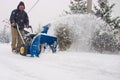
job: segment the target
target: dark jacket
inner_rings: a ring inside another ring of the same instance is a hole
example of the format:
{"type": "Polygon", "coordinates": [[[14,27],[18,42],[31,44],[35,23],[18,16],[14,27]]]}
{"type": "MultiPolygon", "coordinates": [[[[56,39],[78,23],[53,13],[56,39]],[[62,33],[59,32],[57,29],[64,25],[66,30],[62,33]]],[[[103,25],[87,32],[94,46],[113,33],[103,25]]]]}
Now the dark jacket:
{"type": "MultiPolygon", "coordinates": [[[[23,29],[25,25],[29,25],[29,21],[27,13],[25,11],[21,11],[17,9],[16,9],[12,11],[10,18],[10,23],[14,23],[12,22],[16,23],[19,27],[19,29],[23,29]]],[[[16,28],[16,26],[12,26],[15,28],[16,28]]]]}

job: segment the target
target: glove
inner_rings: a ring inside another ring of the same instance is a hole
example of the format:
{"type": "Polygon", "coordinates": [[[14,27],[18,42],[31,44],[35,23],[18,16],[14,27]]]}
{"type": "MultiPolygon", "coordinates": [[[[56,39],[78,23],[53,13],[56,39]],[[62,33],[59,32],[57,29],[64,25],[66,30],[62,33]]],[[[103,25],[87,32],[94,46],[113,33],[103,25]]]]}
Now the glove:
{"type": "Polygon", "coordinates": [[[29,28],[29,25],[24,26],[27,28],[29,28]]]}

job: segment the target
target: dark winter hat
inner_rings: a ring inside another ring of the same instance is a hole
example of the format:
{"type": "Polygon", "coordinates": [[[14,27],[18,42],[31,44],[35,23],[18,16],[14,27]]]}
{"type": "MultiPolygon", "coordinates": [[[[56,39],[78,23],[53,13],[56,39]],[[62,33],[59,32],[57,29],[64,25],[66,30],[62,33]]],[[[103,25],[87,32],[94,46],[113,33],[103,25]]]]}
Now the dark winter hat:
{"type": "Polygon", "coordinates": [[[19,5],[20,7],[21,5],[25,7],[25,6],[24,2],[21,1],[18,5],[17,9],[19,9],[19,5]]]}

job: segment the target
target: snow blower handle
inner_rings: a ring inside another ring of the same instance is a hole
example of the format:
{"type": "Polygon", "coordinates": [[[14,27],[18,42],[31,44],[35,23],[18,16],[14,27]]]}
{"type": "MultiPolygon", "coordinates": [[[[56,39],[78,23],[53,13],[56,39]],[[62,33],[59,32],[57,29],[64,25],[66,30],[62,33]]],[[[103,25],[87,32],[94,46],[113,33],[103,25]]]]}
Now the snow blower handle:
{"type": "Polygon", "coordinates": [[[29,26],[29,29],[30,27],[33,34],[33,31],[32,26],[29,26]]]}
{"type": "Polygon", "coordinates": [[[17,24],[17,30],[19,34],[21,39],[22,39],[23,44],[25,45],[25,42],[21,33],[17,24]]]}
{"type": "Polygon", "coordinates": [[[28,25],[26,25],[25,28],[31,28],[31,32],[33,33],[33,31],[32,26],[28,25]]]}

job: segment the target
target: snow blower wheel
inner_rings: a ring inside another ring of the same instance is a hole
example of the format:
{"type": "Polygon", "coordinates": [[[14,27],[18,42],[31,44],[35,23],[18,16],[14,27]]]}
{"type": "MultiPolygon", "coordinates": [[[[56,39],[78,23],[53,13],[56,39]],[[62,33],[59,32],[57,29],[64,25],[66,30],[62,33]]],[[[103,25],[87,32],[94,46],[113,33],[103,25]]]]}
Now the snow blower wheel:
{"type": "Polygon", "coordinates": [[[24,56],[26,56],[27,52],[26,54],[26,48],[23,44],[20,49],[20,54],[24,56]]]}

